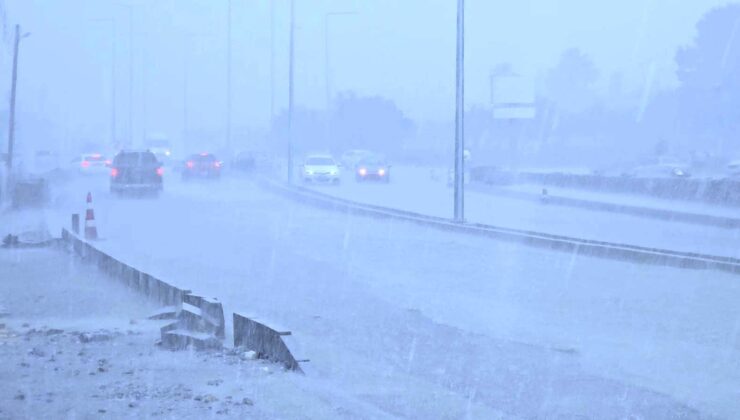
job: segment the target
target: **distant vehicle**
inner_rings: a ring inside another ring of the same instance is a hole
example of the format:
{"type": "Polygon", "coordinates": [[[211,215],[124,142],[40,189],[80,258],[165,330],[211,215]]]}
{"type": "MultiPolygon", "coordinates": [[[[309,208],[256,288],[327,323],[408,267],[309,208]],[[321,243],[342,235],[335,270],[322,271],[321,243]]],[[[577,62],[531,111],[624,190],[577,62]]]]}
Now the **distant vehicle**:
{"type": "Polygon", "coordinates": [[[164,163],[168,162],[172,157],[172,148],[169,140],[164,137],[160,137],[156,138],[150,138],[146,140],[145,144],[147,149],[153,153],[157,158],[160,162],[164,163]]]}
{"type": "Polygon", "coordinates": [[[86,175],[104,174],[108,172],[108,169],[112,162],[100,153],[90,153],[88,154],[84,154],[78,157],[74,158],[71,162],[73,166],[79,173],[86,175]]]}
{"type": "Polygon", "coordinates": [[[738,159],[730,162],[727,166],[728,175],[732,178],[735,179],[740,179],[740,159],[738,159]]]}
{"type": "Polygon", "coordinates": [[[340,176],[339,165],[330,155],[311,155],[306,158],[301,168],[301,177],[304,182],[330,183],[335,184],[340,184],[340,176]]]}
{"type": "Polygon", "coordinates": [[[183,180],[187,180],[199,178],[202,179],[216,179],[221,177],[222,162],[217,159],[215,155],[205,152],[192,155],[186,159],[181,175],[183,180]]]}
{"type": "Polygon", "coordinates": [[[232,162],[231,167],[237,170],[244,171],[250,171],[255,169],[256,165],[256,157],[254,153],[249,151],[244,151],[237,154],[234,158],[232,162]]]}
{"type": "Polygon", "coordinates": [[[113,160],[110,171],[110,191],[115,194],[132,193],[140,193],[159,194],[163,188],[163,178],[164,172],[161,164],[156,157],[151,151],[122,151],[117,154],[113,160]]]}
{"type": "Polygon", "coordinates": [[[355,178],[357,182],[361,182],[370,180],[374,180],[388,183],[390,180],[390,167],[385,160],[379,157],[367,157],[360,160],[355,167],[355,178]]]}
{"type": "Polygon", "coordinates": [[[689,169],[689,165],[675,158],[669,157],[659,157],[655,163],[639,166],[628,172],[622,175],[628,176],[641,177],[649,177],[656,178],[665,177],[686,178],[691,176],[689,169]]]}
{"type": "Polygon", "coordinates": [[[354,168],[361,160],[374,155],[373,153],[367,150],[354,149],[356,150],[350,150],[344,153],[341,157],[341,162],[345,167],[350,168],[354,168]]]}

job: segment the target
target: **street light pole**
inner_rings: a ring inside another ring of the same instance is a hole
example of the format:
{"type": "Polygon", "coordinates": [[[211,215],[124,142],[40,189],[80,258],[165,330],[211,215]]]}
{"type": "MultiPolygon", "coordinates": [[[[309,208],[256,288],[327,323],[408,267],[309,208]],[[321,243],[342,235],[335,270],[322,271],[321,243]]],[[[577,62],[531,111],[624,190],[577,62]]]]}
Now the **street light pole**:
{"type": "Polygon", "coordinates": [[[189,111],[188,107],[189,85],[189,67],[190,63],[189,54],[189,42],[193,36],[188,34],[185,37],[183,44],[183,94],[182,92],[183,100],[183,130],[182,139],[183,147],[189,147],[189,111]]]}
{"type": "Polygon", "coordinates": [[[293,179],[293,123],[294,101],[294,43],[295,21],[295,0],[291,0],[290,7],[290,19],[289,42],[289,75],[288,98],[288,130],[287,171],[288,183],[292,185],[293,179]]]}
{"type": "Polygon", "coordinates": [[[457,31],[456,54],[456,107],[455,130],[455,162],[454,167],[455,171],[454,186],[454,220],[458,222],[464,222],[464,149],[465,145],[464,138],[464,0],[457,0],[457,31]]]}
{"type": "Polygon", "coordinates": [[[325,73],[325,97],[327,112],[330,108],[331,100],[331,85],[330,81],[331,77],[330,64],[330,48],[329,37],[330,19],[331,17],[356,15],[356,12],[330,12],[325,14],[324,19],[324,57],[325,61],[324,65],[325,73]]]}
{"type": "Polygon", "coordinates": [[[112,147],[114,144],[117,148],[119,145],[117,139],[117,79],[117,35],[116,20],[111,19],[112,36],[111,45],[111,117],[110,125],[112,147]]]}
{"type": "Polygon", "coordinates": [[[230,150],[232,145],[231,132],[232,104],[232,0],[227,0],[228,13],[227,18],[227,97],[226,126],[226,135],[227,149],[230,150]]]}
{"type": "Polygon", "coordinates": [[[134,76],[133,64],[134,58],[133,35],[133,5],[128,5],[129,20],[128,24],[129,46],[129,66],[128,73],[129,71],[128,102],[129,100],[128,108],[128,147],[133,147],[133,106],[134,84],[133,78],[134,76]]]}
{"type": "Polygon", "coordinates": [[[127,147],[133,147],[133,114],[134,78],[134,64],[133,27],[133,4],[125,4],[119,3],[118,6],[125,8],[128,13],[128,47],[129,51],[128,76],[128,110],[127,133],[126,132],[127,140],[127,147]]]}
{"type": "Polygon", "coordinates": [[[14,46],[10,101],[9,110],[8,139],[8,148],[6,164],[7,164],[8,187],[10,184],[10,180],[12,177],[12,169],[14,149],[15,123],[16,96],[17,90],[17,74],[19,47],[20,40],[30,35],[27,33],[22,36],[20,34],[20,25],[15,25],[15,31],[14,46]]]}
{"type": "Polygon", "coordinates": [[[110,122],[110,146],[115,148],[119,146],[116,140],[117,100],[116,75],[117,47],[117,35],[116,20],[112,18],[103,18],[99,19],[91,19],[92,22],[104,22],[110,24],[111,34],[111,63],[110,67],[111,93],[110,122]]]}
{"type": "Polygon", "coordinates": [[[270,1],[270,120],[270,134],[273,130],[273,125],[275,102],[275,1],[270,1]]]}

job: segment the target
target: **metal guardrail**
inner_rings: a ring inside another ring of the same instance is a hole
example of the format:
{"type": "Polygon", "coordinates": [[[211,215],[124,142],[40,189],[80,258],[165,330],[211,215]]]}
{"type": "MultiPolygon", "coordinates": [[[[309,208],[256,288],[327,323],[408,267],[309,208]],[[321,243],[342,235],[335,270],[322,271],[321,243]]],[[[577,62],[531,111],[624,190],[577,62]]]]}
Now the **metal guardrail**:
{"type": "Polygon", "coordinates": [[[740,275],[740,259],[706,254],[686,252],[571,237],[540,232],[508,228],[477,223],[457,223],[449,219],[347,200],[306,188],[278,183],[263,178],[262,185],[292,198],[323,207],[376,217],[396,219],[438,228],[444,230],[487,237],[521,243],[536,247],[597,257],[655,265],[660,265],[694,269],[713,269],[740,275]]]}

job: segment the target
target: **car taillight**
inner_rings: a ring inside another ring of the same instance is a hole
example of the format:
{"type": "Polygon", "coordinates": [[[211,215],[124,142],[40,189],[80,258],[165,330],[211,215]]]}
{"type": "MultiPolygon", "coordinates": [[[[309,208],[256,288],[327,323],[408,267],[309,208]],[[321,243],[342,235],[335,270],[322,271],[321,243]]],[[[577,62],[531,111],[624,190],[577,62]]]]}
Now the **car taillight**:
{"type": "Polygon", "coordinates": [[[118,176],[119,174],[119,170],[116,168],[112,168],[110,172],[110,176],[114,178],[118,176]]]}
{"type": "Polygon", "coordinates": [[[382,168],[378,170],[378,172],[379,176],[384,176],[386,171],[384,170],[386,169],[382,168]]]}
{"type": "Polygon", "coordinates": [[[367,173],[367,169],[365,168],[360,168],[358,171],[358,172],[361,176],[365,176],[367,173]]]}
{"type": "Polygon", "coordinates": [[[194,162],[192,161],[188,161],[187,160],[186,165],[189,168],[193,168],[194,166],[194,162]]]}
{"type": "Polygon", "coordinates": [[[158,176],[163,176],[164,172],[164,169],[161,167],[160,167],[156,169],[156,172],[158,176]]]}
{"type": "Polygon", "coordinates": [[[81,162],[81,167],[85,168],[89,167],[90,163],[90,162],[85,160],[81,162]]]}
{"type": "Polygon", "coordinates": [[[112,161],[110,160],[105,160],[105,165],[108,166],[112,165],[112,161]]]}
{"type": "Polygon", "coordinates": [[[214,163],[214,167],[216,168],[220,168],[222,165],[223,164],[219,161],[215,161],[214,163]]]}

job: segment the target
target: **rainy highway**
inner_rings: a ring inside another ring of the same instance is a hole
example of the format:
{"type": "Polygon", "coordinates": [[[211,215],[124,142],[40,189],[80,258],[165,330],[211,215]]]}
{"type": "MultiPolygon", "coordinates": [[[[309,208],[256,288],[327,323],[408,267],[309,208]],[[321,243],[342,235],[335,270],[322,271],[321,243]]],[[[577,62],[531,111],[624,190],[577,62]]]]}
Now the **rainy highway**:
{"type": "MultiPolygon", "coordinates": [[[[390,395],[374,394],[355,381],[360,376],[385,384],[381,389],[405,389],[403,404],[440,391],[448,396],[428,406],[430,413],[451,410],[473,392],[484,407],[498,407],[508,414],[529,417],[547,405],[546,387],[557,385],[588,403],[596,413],[617,402],[600,397],[617,389],[632,397],[618,398],[626,409],[644,413],[691,412],[686,406],[721,408],[726,414],[739,409],[732,384],[740,380],[730,350],[737,346],[740,290],[736,276],[724,273],[633,264],[550,251],[440,231],[420,226],[317,209],[277,196],[247,178],[227,177],[218,182],[181,183],[173,174],[159,200],[111,197],[104,179],[77,179],[63,187],[46,219],[65,226],[70,212],[83,210],[86,190],[92,191],[100,236],[96,246],[128,263],[188,290],[222,299],[226,311],[254,314],[293,331],[312,377],[350,400],[384,407],[390,395]],[[489,369],[486,360],[498,360],[489,369]]],[[[315,187],[321,191],[384,205],[406,204],[408,209],[443,216],[448,205],[444,183],[429,188],[428,201],[402,200],[405,184],[400,175],[389,185],[357,185],[346,181],[339,187],[315,187]]],[[[487,222],[503,224],[508,220],[499,198],[475,194],[468,201],[471,215],[488,215],[487,222]],[[487,198],[488,207],[474,202],[478,197],[487,198]]],[[[560,226],[558,233],[593,235],[611,232],[611,239],[628,241],[621,229],[572,221],[573,231],[560,226]]],[[[666,246],[658,240],[670,226],[682,235],[689,235],[696,226],[653,222],[645,243],[666,246]]],[[[551,217],[565,217],[570,208],[537,219],[541,212],[515,201],[529,228],[551,217]]],[[[677,245],[690,250],[712,241],[694,231],[677,245]]],[[[738,239],[736,233],[716,231],[716,237],[729,243],[738,239]]]]}
{"type": "Polygon", "coordinates": [[[0,0],[0,281],[0,418],[347,419],[687,419],[740,419],[740,145],[740,0],[643,1],[335,0],[296,1],[180,0],[0,0]]]}
{"type": "MultiPolygon", "coordinates": [[[[740,258],[740,229],[731,229],[697,224],[674,222],[619,213],[543,204],[534,193],[534,199],[525,199],[486,192],[472,184],[466,192],[466,220],[470,222],[600,241],[740,258]]],[[[406,210],[441,217],[452,217],[453,200],[452,189],[446,185],[446,170],[438,168],[422,168],[407,166],[393,167],[392,183],[387,184],[367,182],[358,184],[352,176],[346,176],[341,185],[307,185],[316,191],[359,202],[406,210]]],[[[599,199],[650,206],[662,206],[674,210],[695,211],[738,217],[733,209],[699,207],[686,202],[665,200],[659,203],[645,198],[615,194],[602,194],[599,199]]],[[[539,189],[530,185],[529,191],[539,189]]]]}

